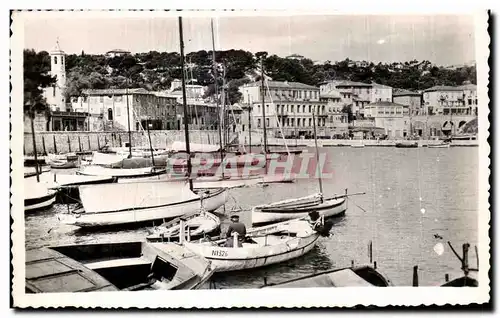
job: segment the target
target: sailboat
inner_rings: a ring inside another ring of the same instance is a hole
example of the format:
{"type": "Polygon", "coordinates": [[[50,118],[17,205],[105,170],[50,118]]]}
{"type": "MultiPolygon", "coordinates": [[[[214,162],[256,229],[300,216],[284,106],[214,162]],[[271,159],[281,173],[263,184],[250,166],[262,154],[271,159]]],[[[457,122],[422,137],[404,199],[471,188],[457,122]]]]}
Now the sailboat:
{"type": "Polygon", "coordinates": [[[252,225],[260,225],[303,217],[309,213],[315,211],[326,217],[340,216],[344,214],[347,209],[347,192],[343,195],[325,199],[323,195],[323,188],[321,176],[321,168],[319,164],[319,153],[317,143],[315,115],[313,110],[313,125],[316,150],[317,170],[319,178],[318,179],[320,192],[319,193],[300,198],[292,199],[256,206],[252,208],[252,225]]]}
{"type": "Polygon", "coordinates": [[[39,159],[37,153],[35,138],[35,133],[33,116],[30,115],[32,137],[34,157],[35,172],[36,178],[36,182],[31,178],[27,178],[25,173],[24,186],[25,195],[24,200],[24,208],[25,212],[31,212],[39,210],[43,210],[48,208],[52,206],[55,201],[56,191],[49,188],[48,184],[40,181],[40,168],[39,159]]]}

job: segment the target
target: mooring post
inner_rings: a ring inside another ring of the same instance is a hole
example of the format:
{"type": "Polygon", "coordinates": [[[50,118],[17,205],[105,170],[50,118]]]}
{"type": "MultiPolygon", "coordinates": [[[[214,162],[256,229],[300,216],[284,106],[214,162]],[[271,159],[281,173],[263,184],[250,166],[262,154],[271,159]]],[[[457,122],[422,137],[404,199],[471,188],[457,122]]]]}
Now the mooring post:
{"type": "Polygon", "coordinates": [[[71,149],[71,141],[69,135],[67,137],[68,142],[68,146],[69,150],[68,152],[69,152],[73,151],[71,149]]]}
{"type": "Polygon", "coordinates": [[[462,260],[463,264],[462,263],[462,268],[464,272],[464,276],[466,276],[467,277],[469,272],[468,257],[468,250],[470,246],[470,244],[469,243],[465,243],[464,245],[463,243],[463,256],[462,260]]]}
{"type": "Polygon", "coordinates": [[[449,282],[449,274],[445,274],[445,282],[449,282]]]}
{"type": "Polygon", "coordinates": [[[56,138],[54,134],[53,137],[53,141],[54,149],[54,153],[56,154],[58,153],[57,149],[56,138]]]}
{"type": "Polygon", "coordinates": [[[43,135],[42,137],[42,141],[43,155],[45,155],[46,157],[47,154],[45,142],[45,139],[43,135]]]}
{"type": "Polygon", "coordinates": [[[419,286],[418,277],[418,267],[417,265],[413,267],[413,287],[417,287],[419,286]]]}

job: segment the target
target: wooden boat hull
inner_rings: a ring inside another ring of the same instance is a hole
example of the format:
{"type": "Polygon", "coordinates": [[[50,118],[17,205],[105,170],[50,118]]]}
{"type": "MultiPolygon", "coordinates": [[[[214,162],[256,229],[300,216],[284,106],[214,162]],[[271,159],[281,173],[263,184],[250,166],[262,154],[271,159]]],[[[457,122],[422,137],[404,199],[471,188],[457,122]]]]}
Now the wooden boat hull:
{"type": "MultiPolygon", "coordinates": [[[[200,198],[190,200],[150,207],[131,208],[122,210],[105,212],[99,212],[91,213],[85,212],[77,214],[62,214],[60,217],[62,222],[66,224],[82,227],[101,227],[126,224],[137,223],[159,220],[170,219],[194,212],[200,210],[200,198]]],[[[214,211],[227,202],[228,198],[228,192],[224,188],[211,193],[203,198],[203,204],[206,210],[210,211],[214,211]]]]}
{"type": "Polygon", "coordinates": [[[120,243],[105,243],[57,246],[27,252],[26,273],[26,284],[30,293],[63,292],[110,291],[162,290],[199,289],[203,288],[214,272],[209,262],[177,244],[136,242],[124,242],[120,243]]]}
{"type": "Polygon", "coordinates": [[[83,169],[75,172],[80,175],[97,176],[105,176],[119,178],[140,178],[157,176],[162,175],[166,173],[166,169],[160,169],[158,170],[150,168],[123,169],[106,168],[95,166],[88,166],[83,169]]]}
{"type": "Polygon", "coordinates": [[[46,195],[38,197],[30,198],[24,200],[25,212],[31,212],[38,211],[50,208],[54,203],[56,199],[56,191],[49,191],[46,195]]]}
{"type": "Polygon", "coordinates": [[[75,161],[69,161],[67,162],[52,162],[49,164],[52,169],[69,169],[76,168],[78,167],[78,163],[75,161]]]}
{"type": "Polygon", "coordinates": [[[370,266],[363,266],[359,267],[349,267],[336,269],[310,275],[290,280],[276,284],[273,284],[262,286],[262,288],[293,288],[324,287],[387,287],[392,286],[391,281],[383,274],[370,266]]]}
{"type": "Polygon", "coordinates": [[[397,148],[418,148],[418,143],[407,144],[405,143],[396,143],[395,146],[397,148]]]}
{"type": "Polygon", "coordinates": [[[299,218],[306,217],[310,212],[315,211],[319,212],[320,215],[327,218],[344,215],[347,208],[347,201],[345,197],[342,198],[326,200],[322,203],[317,204],[313,204],[309,206],[305,205],[302,207],[293,208],[293,205],[289,208],[285,208],[278,203],[274,203],[275,207],[257,206],[252,209],[252,224],[256,226],[299,218]]]}
{"type": "Polygon", "coordinates": [[[440,144],[438,145],[429,145],[426,147],[431,148],[448,148],[451,146],[448,144],[440,144]]]}
{"type": "MultiPolygon", "coordinates": [[[[280,244],[264,246],[252,248],[243,243],[243,247],[239,248],[223,247],[193,243],[184,243],[188,249],[210,261],[217,272],[224,272],[257,268],[274,264],[290,260],[304,255],[314,248],[318,240],[320,235],[315,232],[305,237],[288,237],[280,244]]],[[[279,236],[270,235],[269,238],[279,236]]]]}
{"type": "MultiPolygon", "coordinates": [[[[196,240],[207,236],[211,237],[220,234],[220,219],[215,215],[205,211],[196,213],[190,216],[185,216],[181,217],[185,220],[184,224],[186,228],[185,232],[187,240],[196,240]]],[[[152,234],[146,237],[148,242],[178,242],[180,237],[180,219],[175,219],[154,229],[152,234]]]]}

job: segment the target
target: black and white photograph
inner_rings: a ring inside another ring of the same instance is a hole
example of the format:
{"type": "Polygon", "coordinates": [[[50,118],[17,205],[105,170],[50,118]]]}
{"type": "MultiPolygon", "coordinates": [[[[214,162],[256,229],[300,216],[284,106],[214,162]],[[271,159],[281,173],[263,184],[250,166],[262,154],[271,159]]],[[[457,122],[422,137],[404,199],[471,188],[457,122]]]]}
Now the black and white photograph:
{"type": "Polygon", "coordinates": [[[11,193],[13,288],[14,308],[73,307],[128,308],[309,307],[313,306],[482,304],[490,300],[489,175],[489,43],[487,11],[443,13],[356,13],[289,11],[199,11],[15,10],[11,12],[11,193]]]}

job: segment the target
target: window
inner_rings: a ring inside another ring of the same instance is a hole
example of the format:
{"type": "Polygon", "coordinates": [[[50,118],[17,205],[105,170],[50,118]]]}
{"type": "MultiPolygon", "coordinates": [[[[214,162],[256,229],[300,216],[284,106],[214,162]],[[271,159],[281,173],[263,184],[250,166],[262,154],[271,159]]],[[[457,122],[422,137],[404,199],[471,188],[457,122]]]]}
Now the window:
{"type": "Polygon", "coordinates": [[[310,127],[312,123],[312,119],[310,117],[309,119],[309,127],[310,127]]]}
{"type": "Polygon", "coordinates": [[[313,112],[312,111],[312,107],[313,106],[309,105],[309,113],[313,112]]]}
{"type": "Polygon", "coordinates": [[[99,102],[102,103],[104,102],[104,96],[99,96],[99,102]]]}
{"type": "Polygon", "coordinates": [[[64,64],[64,56],[61,56],[61,64],[64,64]]]}
{"type": "Polygon", "coordinates": [[[303,105],[302,112],[305,113],[306,111],[306,105],[303,105]]]}
{"type": "Polygon", "coordinates": [[[270,122],[268,117],[267,119],[266,117],[266,127],[269,127],[270,122]]]}
{"type": "Polygon", "coordinates": [[[71,97],[71,102],[73,103],[77,103],[78,102],[78,98],[76,97],[71,97]]]}
{"type": "Polygon", "coordinates": [[[259,114],[261,111],[261,107],[259,104],[257,108],[258,112],[259,114]]]}
{"type": "Polygon", "coordinates": [[[266,112],[269,113],[269,105],[266,105],[266,112]]]}
{"type": "Polygon", "coordinates": [[[294,112],[294,105],[291,105],[290,108],[291,108],[291,112],[294,112]]]}
{"type": "Polygon", "coordinates": [[[261,120],[259,117],[258,120],[257,124],[258,128],[261,128],[261,120]]]}
{"type": "Polygon", "coordinates": [[[55,56],[54,59],[54,64],[57,64],[57,56],[55,56]]]}
{"type": "Polygon", "coordinates": [[[295,118],[291,118],[291,125],[294,126],[295,126],[295,118]]]}
{"type": "Polygon", "coordinates": [[[110,108],[108,108],[108,120],[113,120],[113,110],[110,108]]]}

